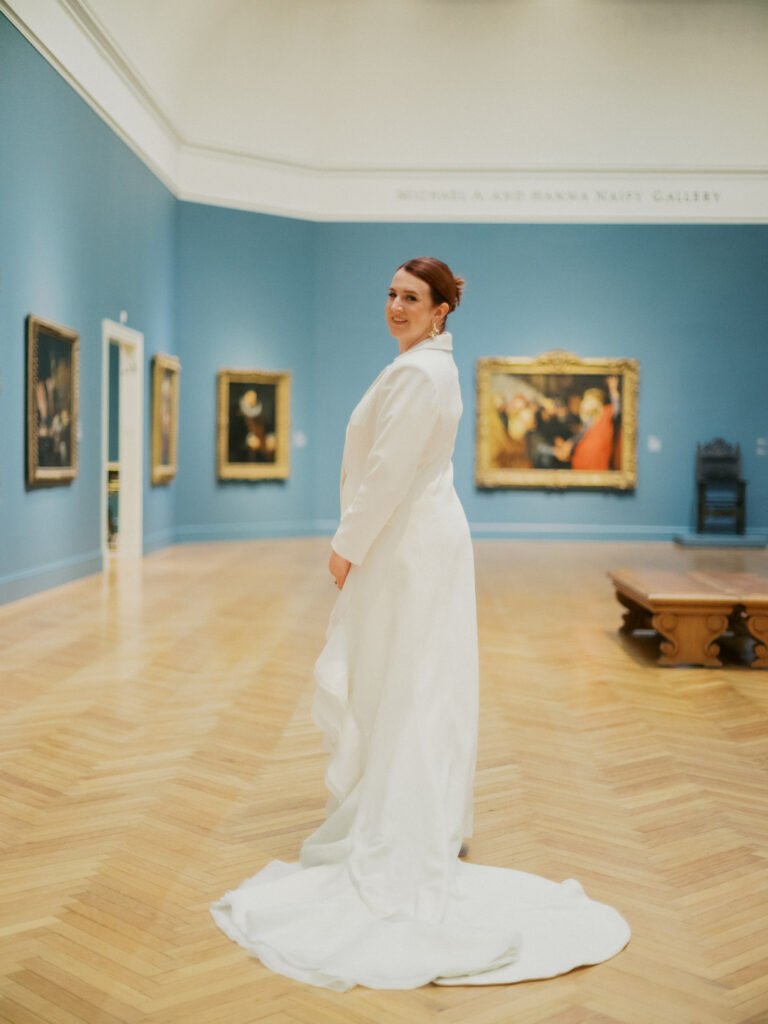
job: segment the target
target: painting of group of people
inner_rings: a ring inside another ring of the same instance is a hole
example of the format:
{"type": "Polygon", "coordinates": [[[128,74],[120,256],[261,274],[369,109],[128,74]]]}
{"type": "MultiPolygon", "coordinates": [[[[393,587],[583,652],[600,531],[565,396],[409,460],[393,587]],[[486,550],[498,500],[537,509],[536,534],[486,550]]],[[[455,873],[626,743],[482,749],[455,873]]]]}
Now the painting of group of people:
{"type": "Polygon", "coordinates": [[[566,354],[554,353],[537,361],[508,359],[478,361],[478,440],[475,463],[480,486],[633,486],[637,368],[633,360],[602,361],[604,365],[594,365],[566,354]]]}

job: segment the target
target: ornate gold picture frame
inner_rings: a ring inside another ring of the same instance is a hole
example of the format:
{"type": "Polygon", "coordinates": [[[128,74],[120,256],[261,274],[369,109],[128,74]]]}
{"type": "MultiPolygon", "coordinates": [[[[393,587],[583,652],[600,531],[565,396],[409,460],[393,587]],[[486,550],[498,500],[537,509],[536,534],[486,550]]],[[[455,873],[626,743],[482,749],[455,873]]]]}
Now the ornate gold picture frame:
{"type": "Polygon", "coordinates": [[[77,475],[78,465],[79,349],[79,334],[74,330],[30,314],[26,322],[26,479],[28,488],[71,484],[77,475]]]}
{"type": "Polygon", "coordinates": [[[633,489],[636,485],[637,404],[639,367],[635,359],[585,359],[558,349],[534,358],[486,358],[476,361],[476,433],[475,472],[476,486],[486,488],[558,488],[633,489]]]}
{"type": "Polygon", "coordinates": [[[285,479],[290,475],[290,398],[291,376],[290,372],[272,372],[253,370],[221,369],[217,377],[218,410],[217,419],[217,478],[224,480],[248,480],[285,479]]]}
{"type": "Polygon", "coordinates": [[[155,354],[152,361],[152,415],[151,438],[151,484],[156,485],[165,485],[170,483],[177,473],[178,459],[178,432],[180,363],[178,357],[161,354],[155,354]]]}

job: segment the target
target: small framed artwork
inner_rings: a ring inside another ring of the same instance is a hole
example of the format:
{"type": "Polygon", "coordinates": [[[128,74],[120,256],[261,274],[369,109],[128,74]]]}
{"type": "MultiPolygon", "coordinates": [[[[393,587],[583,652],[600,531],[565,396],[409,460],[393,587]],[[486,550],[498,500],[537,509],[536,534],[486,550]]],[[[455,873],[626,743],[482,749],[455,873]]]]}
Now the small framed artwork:
{"type": "Polygon", "coordinates": [[[249,480],[282,479],[289,477],[290,455],[290,397],[291,373],[285,372],[221,369],[217,378],[218,401],[217,472],[220,480],[249,480]]]}
{"type": "Polygon", "coordinates": [[[152,417],[151,440],[151,481],[153,485],[168,485],[174,478],[177,471],[180,362],[177,357],[157,353],[152,360],[152,417]]]}
{"type": "Polygon", "coordinates": [[[77,477],[78,461],[79,336],[76,331],[29,314],[26,323],[26,479],[28,488],[69,484],[77,477]]]}
{"type": "Polygon", "coordinates": [[[639,369],[636,359],[583,359],[564,351],[553,351],[535,358],[484,358],[477,361],[475,478],[478,488],[580,488],[628,490],[636,487],[637,404],[639,369]]]}

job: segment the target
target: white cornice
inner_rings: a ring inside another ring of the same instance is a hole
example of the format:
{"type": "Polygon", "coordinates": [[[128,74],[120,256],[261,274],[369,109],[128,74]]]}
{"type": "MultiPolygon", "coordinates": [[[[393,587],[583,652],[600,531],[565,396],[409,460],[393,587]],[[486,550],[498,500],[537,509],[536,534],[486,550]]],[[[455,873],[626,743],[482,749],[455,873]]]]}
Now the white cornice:
{"type": "Polygon", "coordinates": [[[179,163],[178,195],[181,199],[320,221],[490,222],[659,223],[768,223],[768,174],[753,172],[551,170],[529,171],[434,171],[342,170],[322,171],[183,146],[179,163]]]}
{"type": "Polygon", "coordinates": [[[587,168],[414,170],[391,168],[310,166],[192,144],[183,139],[149,88],[82,0],[0,0],[0,9],[22,33],[176,196],[185,200],[319,221],[547,222],[768,223],[768,172],[764,169],[615,169],[587,168]]]}

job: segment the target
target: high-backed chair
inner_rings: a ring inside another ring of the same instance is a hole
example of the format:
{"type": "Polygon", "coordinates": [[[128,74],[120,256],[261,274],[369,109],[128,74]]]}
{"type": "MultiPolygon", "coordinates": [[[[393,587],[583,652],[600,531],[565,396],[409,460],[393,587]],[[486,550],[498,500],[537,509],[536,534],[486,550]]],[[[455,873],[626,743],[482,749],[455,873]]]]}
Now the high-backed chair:
{"type": "Polygon", "coordinates": [[[730,445],[720,437],[707,444],[697,445],[696,470],[698,500],[697,533],[716,532],[715,522],[730,521],[737,534],[745,533],[746,503],[746,481],[741,478],[741,453],[739,444],[730,445]]]}

